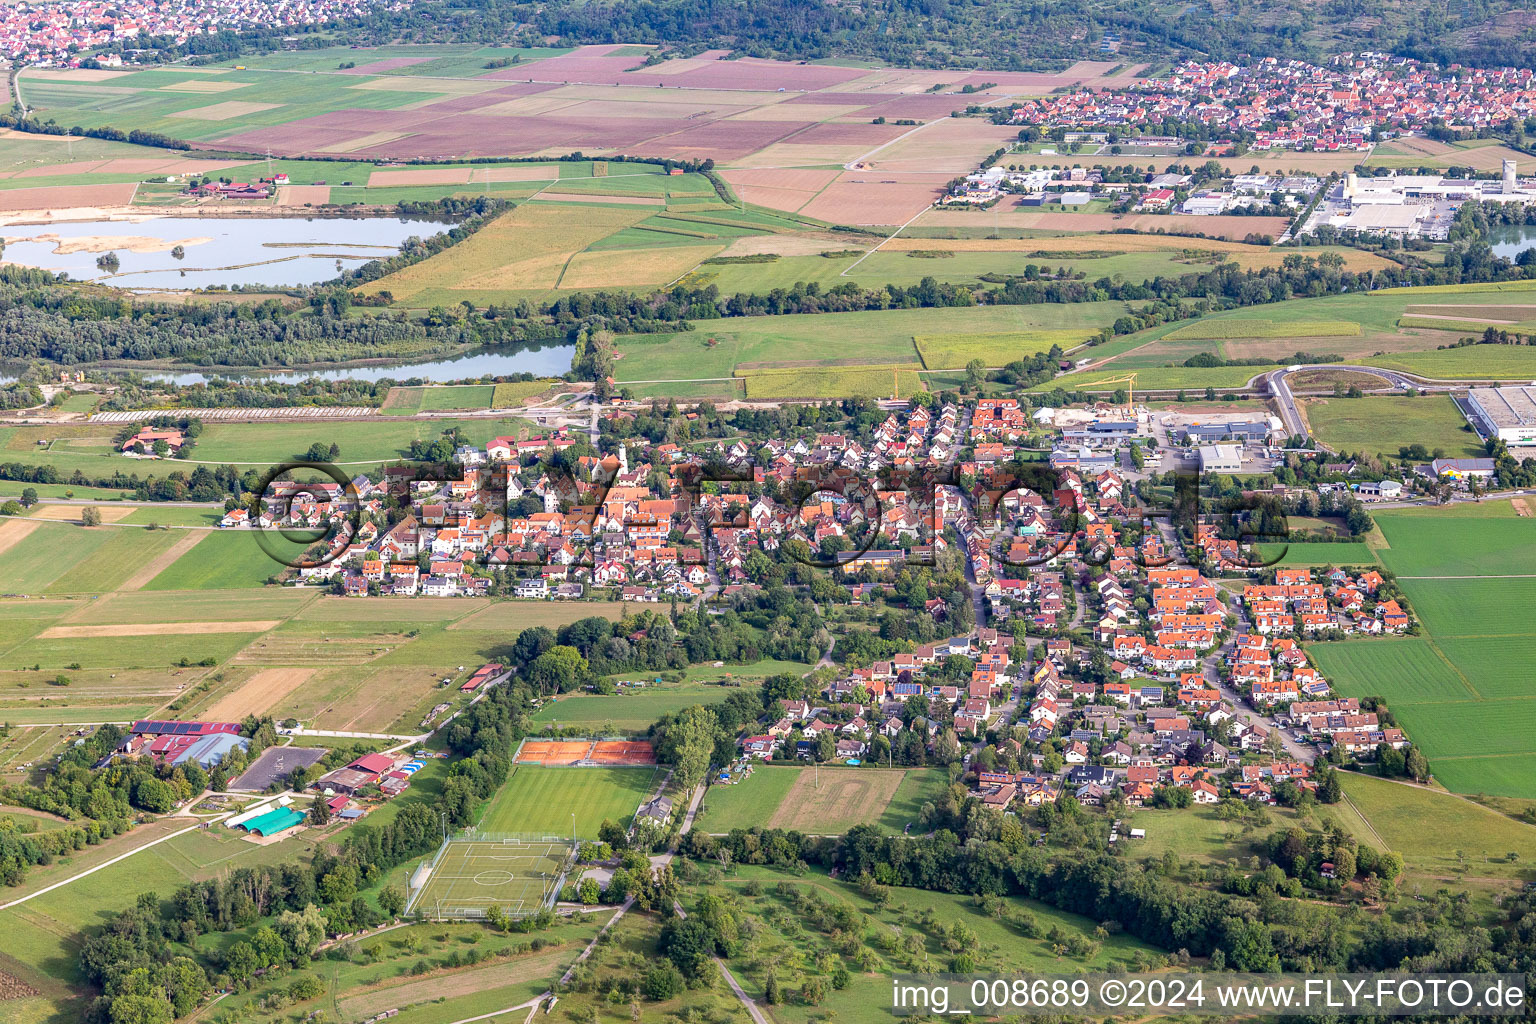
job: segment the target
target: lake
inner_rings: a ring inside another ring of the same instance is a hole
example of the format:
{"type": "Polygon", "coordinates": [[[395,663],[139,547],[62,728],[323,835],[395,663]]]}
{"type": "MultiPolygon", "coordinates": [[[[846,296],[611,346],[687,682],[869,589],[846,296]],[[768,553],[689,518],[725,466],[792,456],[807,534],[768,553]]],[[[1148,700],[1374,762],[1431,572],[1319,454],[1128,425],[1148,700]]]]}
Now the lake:
{"type": "Polygon", "coordinates": [[[1536,225],[1505,225],[1490,228],[1490,241],[1493,254],[1514,261],[1520,252],[1536,247],[1536,225]]]}
{"type": "Polygon", "coordinates": [[[170,289],[244,285],[294,287],[319,283],[339,276],[338,261],[347,269],[396,254],[407,237],[436,235],[454,225],[444,221],[394,217],[350,218],[223,218],[153,217],[138,221],[99,221],[1,227],[7,261],[68,274],[74,280],[94,280],[131,290],[170,289]],[[97,267],[97,260],[109,251],[115,254],[120,264],[114,274],[97,267]],[[185,253],[180,259],[171,250],[180,243],[185,253]]]}
{"type": "Polygon", "coordinates": [[[295,383],[310,379],[378,381],[385,378],[400,380],[418,377],[441,382],[490,375],[508,375],[518,373],[532,373],[542,376],[560,376],[570,371],[575,347],[570,344],[551,344],[507,350],[486,350],[432,360],[325,370],[268,372],[144,372],[146,378],[183,385],[205,383],[214,378],[256,380],[295,383]]]}

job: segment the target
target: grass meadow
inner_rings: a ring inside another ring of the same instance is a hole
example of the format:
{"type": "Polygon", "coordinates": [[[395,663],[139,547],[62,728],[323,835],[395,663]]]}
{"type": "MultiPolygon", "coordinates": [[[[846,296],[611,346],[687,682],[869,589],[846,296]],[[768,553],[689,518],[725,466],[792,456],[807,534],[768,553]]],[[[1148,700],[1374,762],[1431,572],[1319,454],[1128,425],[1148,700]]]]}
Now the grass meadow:
{"type": "Polygon", "coordinates": [[[1301,402],[1307,420],[1318,440],[1338,451],[1361,452],[1396,459],[1400,448],[1420,443],[1431,452],[1442,448],[1447,457],[1481,457],[1484,453],[1478,437],[1470,428],[1450,397],[1442,393],[1411,398],[1406,396],[1369,396],[1353,399],[1312,399],[1301,402]]]}
{"type": "Polygon", "coordinates": [[[642,732],[664,715],[693,705],[718,703],[725,700],[732,690],[725,687],[686,683],[678,685],[664,685],[610,695],[568,695],[545,704],[531,719],[536,726],[576,727],[607,735],[617,732],[635,733],[642,732]]]}
{"type": "Polygon", "coordinates": [[[730,785],[714,784],[709,788],[696,826],[714,833],[766,825],[822,834],[839,834],[858,824],[875,824],[890,832],[899,833],[910,823],[915,825],[924,804],[937,799],[947,784],[947,775],[941,770],[825,767],[818,771],[798,766],[758,765],[747,779],[730,785]]]}

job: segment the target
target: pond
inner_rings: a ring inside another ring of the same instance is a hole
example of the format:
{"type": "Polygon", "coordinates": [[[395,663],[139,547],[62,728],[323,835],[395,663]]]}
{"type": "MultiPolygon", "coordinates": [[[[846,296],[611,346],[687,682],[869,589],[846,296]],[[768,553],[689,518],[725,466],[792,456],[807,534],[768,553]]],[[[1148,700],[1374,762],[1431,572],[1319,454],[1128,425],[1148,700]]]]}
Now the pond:
{"type": "Polygon", "coordinates": [[[1493,254],[1514,261],[1522,251],[1536,248],[1536,225],[1504,225],[1490,228],[1490,241],[1493,254]]]}
{"type": "Polygon", "coordinates": [[[290,287],[315,284],[338,276],[338,262],[346,269],[395,254],[407,237],[436,235],[454,225],[444,221],[393,217],[355,218],[269,218],[151,217],[138,221],[101,221],[9,226],[0,230],[5,240],[6,261],[66,273],[75,280],[94,280],[131,290],[172,289],[243,285],[290,287]],[[115,270],[97,265],[109,252],[119,261],[115,270]]]}

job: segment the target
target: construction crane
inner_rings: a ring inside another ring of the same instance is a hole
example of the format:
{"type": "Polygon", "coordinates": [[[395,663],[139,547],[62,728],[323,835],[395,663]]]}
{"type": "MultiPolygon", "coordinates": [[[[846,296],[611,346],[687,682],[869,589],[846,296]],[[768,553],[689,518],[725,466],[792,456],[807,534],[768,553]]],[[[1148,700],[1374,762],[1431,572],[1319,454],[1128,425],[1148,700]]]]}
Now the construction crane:
{"type": "Polygon", "coordinates": [[[1134,410],[1134,385],[1137,377],[1136,373],[1132,372],[1121,376],[1101,379],[1093,382],[1095,387],[1106,384],[1129,383],[1130,387],[1128,393],[1128,407],[1134,410]]]}

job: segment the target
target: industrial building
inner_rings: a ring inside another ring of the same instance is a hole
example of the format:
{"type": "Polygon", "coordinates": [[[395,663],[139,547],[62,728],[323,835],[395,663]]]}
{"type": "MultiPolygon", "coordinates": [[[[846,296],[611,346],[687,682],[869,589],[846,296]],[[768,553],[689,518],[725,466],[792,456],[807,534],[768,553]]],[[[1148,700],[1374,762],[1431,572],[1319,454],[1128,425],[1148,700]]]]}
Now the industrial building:
{"type": "Polygon", "coordinates": [[[1235,473],[1241,471],[1242,447],[1236,444],[1220,444],[1199,447],[1200,472],[1204,473],[1215,472],[1235,473]]]}
{"type": "Polygon", "coordinates": [[[1462,406],[1470,423],[1484,438],[1501,440],[1510,445],[1522,445],[1536,443],[1536,388],[1528,386],[1506,386],[1502,387],[1483,387],[1470,389],[1462,406]]]}

